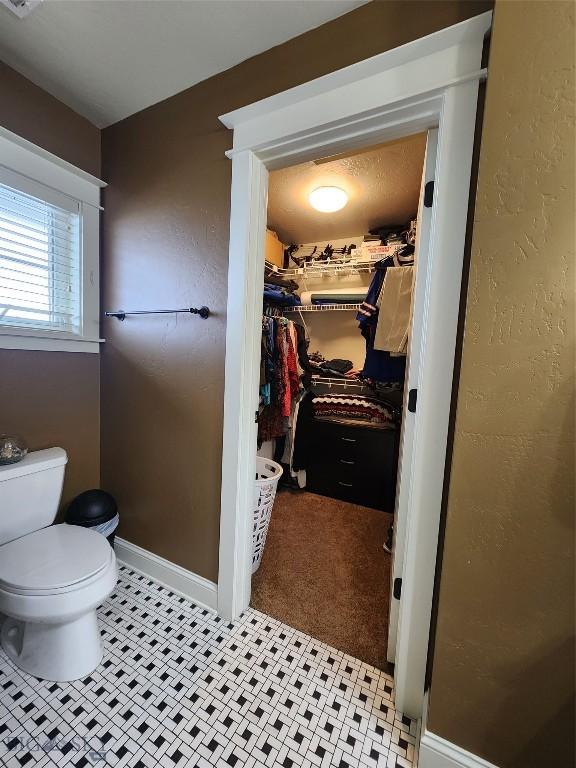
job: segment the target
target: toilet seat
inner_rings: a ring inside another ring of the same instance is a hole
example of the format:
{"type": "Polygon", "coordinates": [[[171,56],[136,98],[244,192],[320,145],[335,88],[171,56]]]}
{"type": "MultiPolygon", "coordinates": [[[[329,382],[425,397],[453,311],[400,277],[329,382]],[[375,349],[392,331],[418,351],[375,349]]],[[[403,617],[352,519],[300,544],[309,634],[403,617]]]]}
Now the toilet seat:
{"type": "Polygon", "coordinates": [[[0,590],[13,594],[36,596],[61,594],[83,588],[93,581],[97,581],[105,569],[109,568],[113,556],[113,552],[108,542],[101,534],[81,527],[63,524],[48,527],[22,537],[0,547],[0,590]]]}

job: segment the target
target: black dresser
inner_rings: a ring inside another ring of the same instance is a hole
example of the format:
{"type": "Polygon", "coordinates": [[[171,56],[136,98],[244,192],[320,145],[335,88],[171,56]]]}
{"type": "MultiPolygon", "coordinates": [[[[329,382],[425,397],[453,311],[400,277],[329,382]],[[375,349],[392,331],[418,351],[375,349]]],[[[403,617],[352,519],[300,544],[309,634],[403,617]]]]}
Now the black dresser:
{"type": "Polygon", "coordinates": [[[312,449],[308,465],[306,486],[308,491],[389,512],[394,512],[399,440],[399,429],[380,429],[365,425],[358,425],[348,422],[315,420],[313,428],[312,449]]]}

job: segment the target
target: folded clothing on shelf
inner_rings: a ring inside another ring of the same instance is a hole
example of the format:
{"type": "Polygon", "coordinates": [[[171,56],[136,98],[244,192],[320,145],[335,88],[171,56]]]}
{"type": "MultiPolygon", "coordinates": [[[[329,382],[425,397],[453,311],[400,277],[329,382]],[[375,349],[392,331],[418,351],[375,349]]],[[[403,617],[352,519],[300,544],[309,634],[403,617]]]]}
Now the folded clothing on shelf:
{"type": "Polygon", "coordinates": [[[353,363],[349,360],[339,359],[333,359],[320,364],[324,369],[328,369],[337,371],[340,373],[345,374],[350,371],[353,367],[353,363]]]}
{"type": "Polygon", "coordinates": [[[271,270],[267,269],[265,273],[265,284],[276,286],[282,288],[291,293],[295,293],[299,288],[298,283],[293,280],[283,277],[271,270]]]}
{"type": "Polygon", "coordinates": [[[397,415],[394,409],[376,399],[361,395],[345,395],[325,394],[315,396],[312,402],[314,417],[318,419],[344,419],[383,425],[393,428],[397,422],[397,415]]]}
{"type": "Polygon", "coordinates": [[[404,396],[403,387],[399,382],[383,382],[368,378],[360,372],[359,380],[368,387],[373,390],[377,398],[384,401],[389,405],[397,408],[402,409],[404,396]]]}
{"type": "Polygon", "coordinates": [[[313,375],[328,378],[338,378],[347,379],[352,377],[352,373],[353,365],[352,361],[340,359],[326,360],[322,354],[318,352],[314,352],[309,355],[309,360],[313,375]]]}
{"type": "Polygon", "coordinates": [[[264,301],[270,303],[280,306],[297,306],[301,305],[301,301],[298,295],[283,288],[269,283],[265,283],[264,288],[264,301]]]}
{"type": "MultiPolygon", "coordinates": [[[[411,221],[406,224],[398,224],[384,225],[370,230],[370,236],[380,238],[382,245],[391,245],[404,243],[408,242],[407,236],[410,230],[412,221],[411,221]]],[[[372,238],[366,238],[366,240],[370,240],[372,238]]]]}

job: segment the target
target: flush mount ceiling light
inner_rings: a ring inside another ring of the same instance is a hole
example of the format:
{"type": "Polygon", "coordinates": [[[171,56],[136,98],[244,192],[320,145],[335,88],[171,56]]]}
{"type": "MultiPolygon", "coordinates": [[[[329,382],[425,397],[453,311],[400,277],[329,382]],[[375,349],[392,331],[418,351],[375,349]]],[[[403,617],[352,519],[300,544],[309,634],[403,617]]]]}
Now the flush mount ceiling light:
{"type": "Polygon", "coordinates": [[[348,195],[343,189],[331,186],[317,188],[311,192],[308,199],[313,208],[320,212],[331,213],[342,209],[348,203],[348,195]]]}

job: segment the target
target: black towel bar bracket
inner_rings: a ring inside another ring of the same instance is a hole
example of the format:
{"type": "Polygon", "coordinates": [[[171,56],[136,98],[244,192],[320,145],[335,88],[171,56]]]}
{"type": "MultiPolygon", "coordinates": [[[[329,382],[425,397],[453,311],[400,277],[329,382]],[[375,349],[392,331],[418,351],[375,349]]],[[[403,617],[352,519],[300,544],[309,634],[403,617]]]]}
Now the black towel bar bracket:
{"type": "Polygon", "coordinates": [[[207,319],[210,315],[210,310],[206,305],[199,308],[189,307],[191,308],[173,309],[149,310],[142,310],[128,311],[120,310],[113,312],[105,312],[105,317],[115,317],[122,321],[129,315],[167,314],[182,313],[198,314],[203,319],[207,319]]]}

